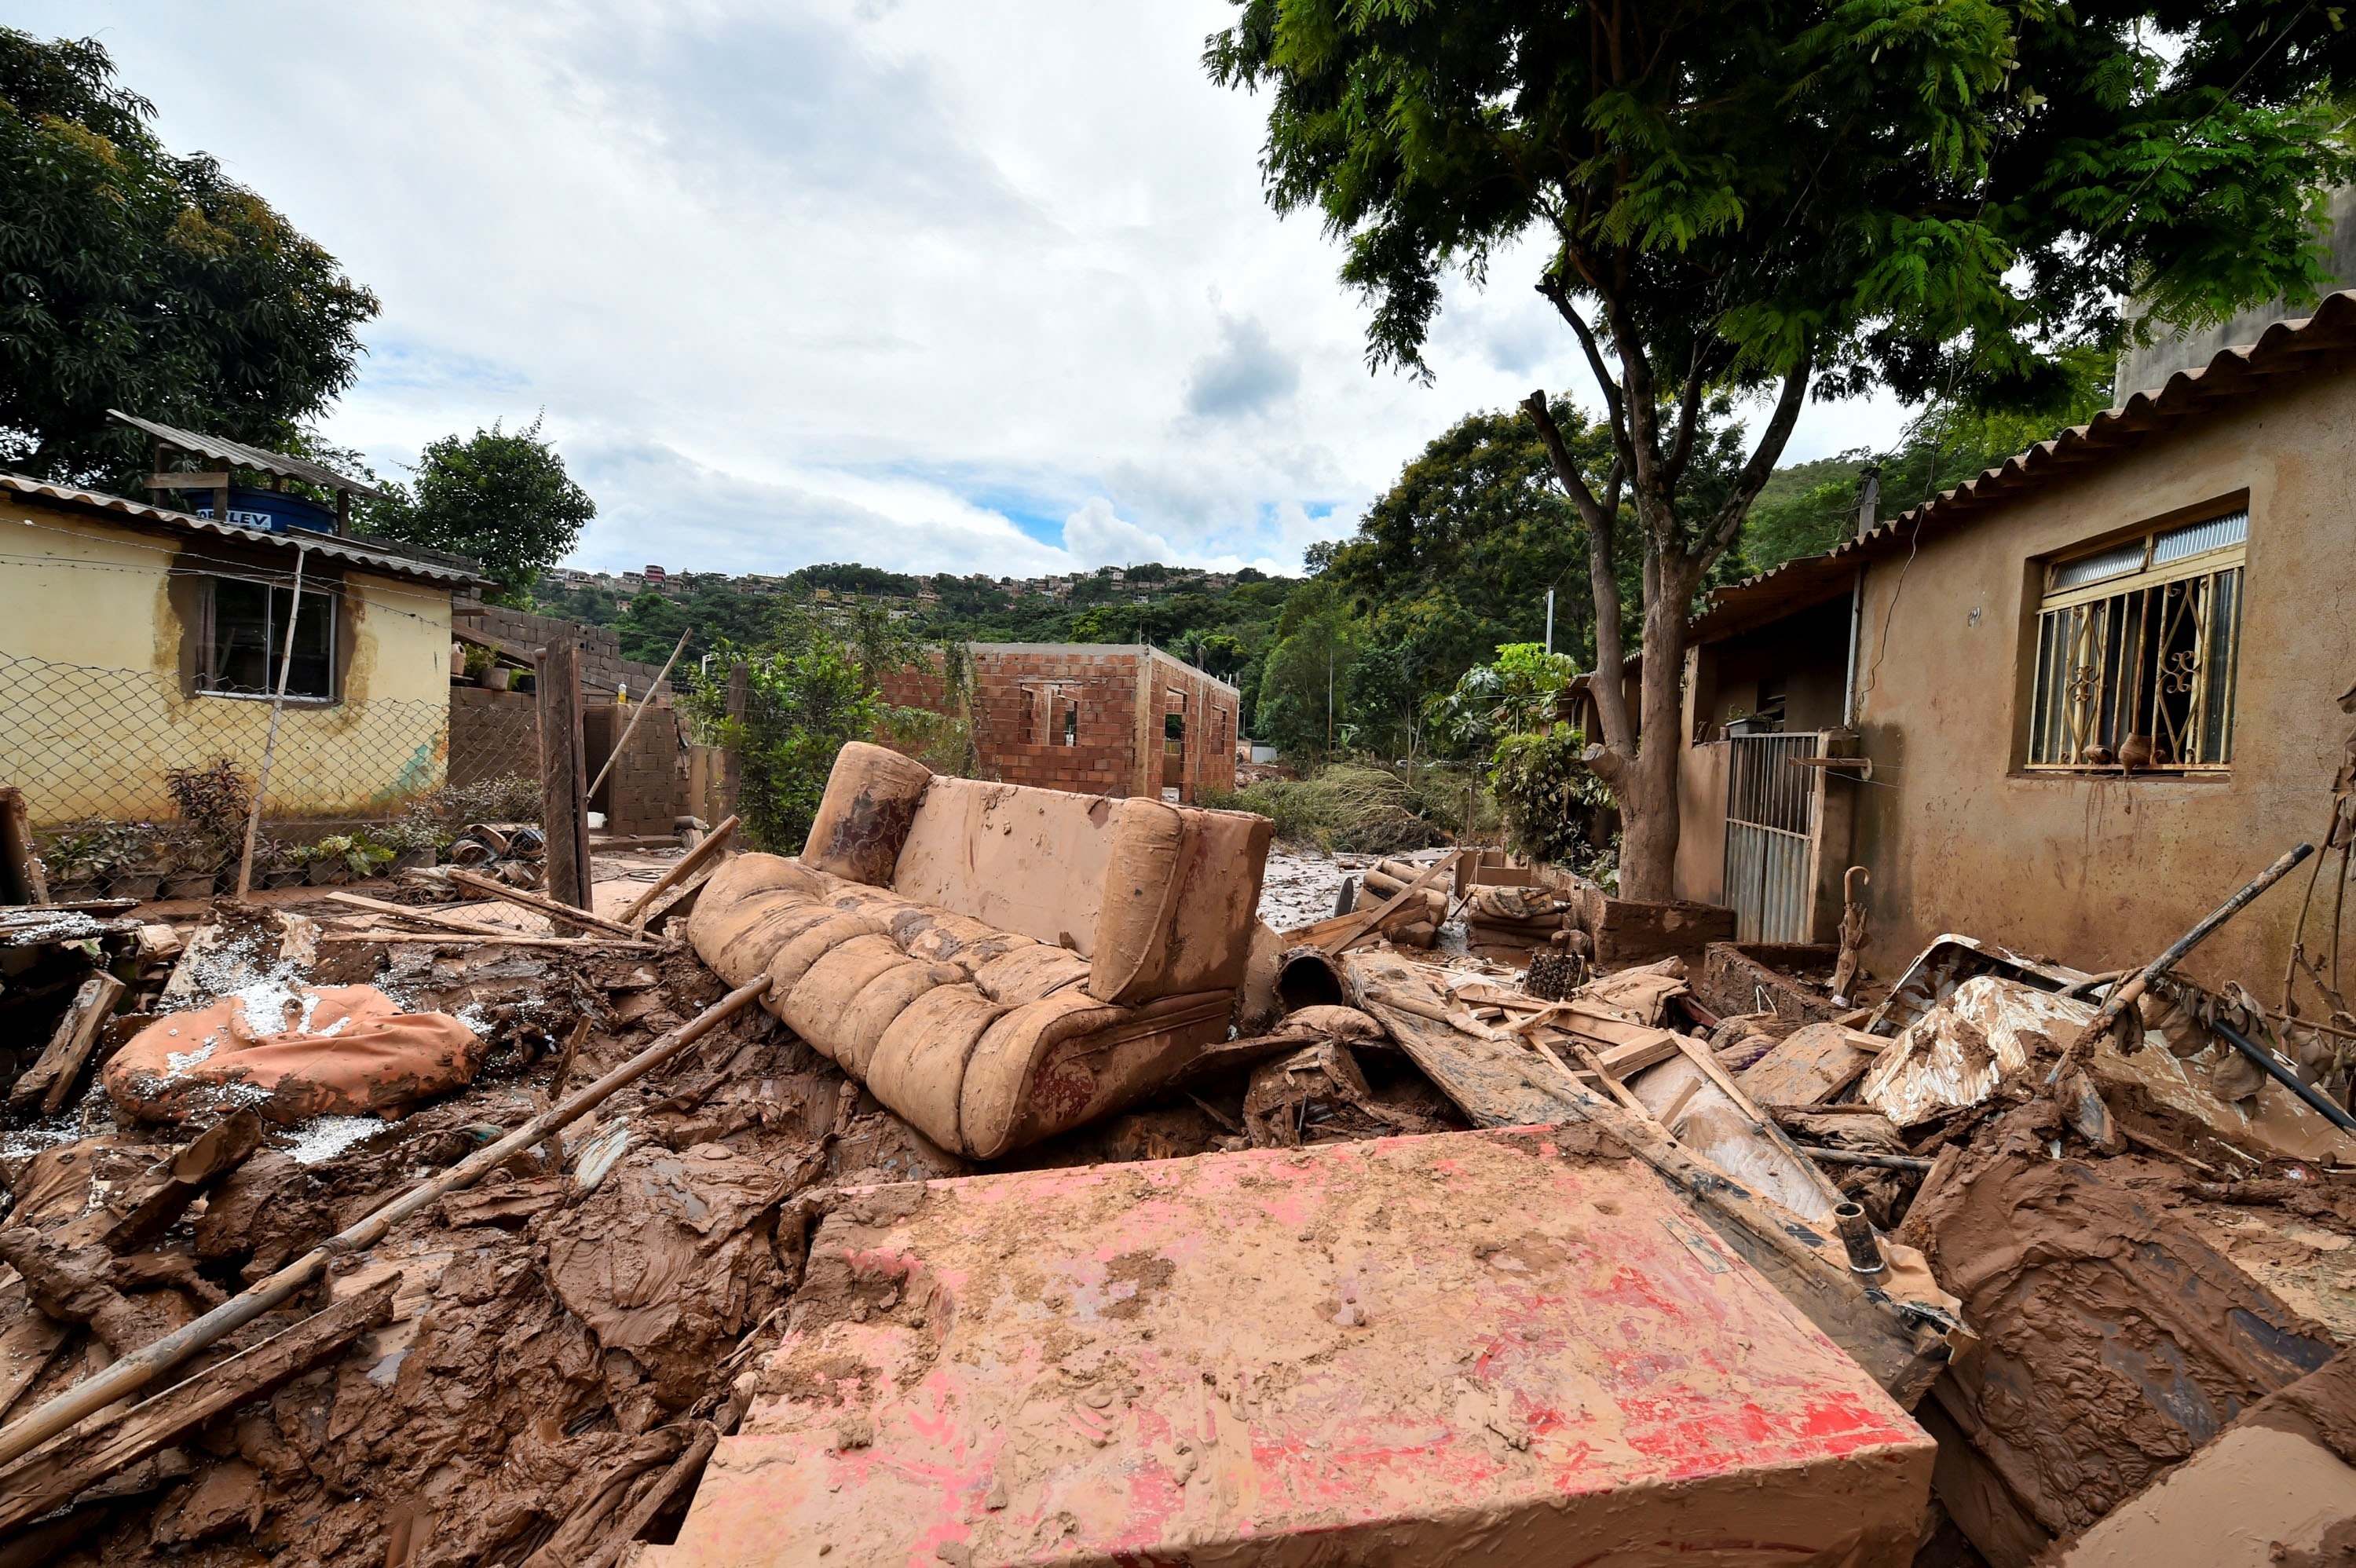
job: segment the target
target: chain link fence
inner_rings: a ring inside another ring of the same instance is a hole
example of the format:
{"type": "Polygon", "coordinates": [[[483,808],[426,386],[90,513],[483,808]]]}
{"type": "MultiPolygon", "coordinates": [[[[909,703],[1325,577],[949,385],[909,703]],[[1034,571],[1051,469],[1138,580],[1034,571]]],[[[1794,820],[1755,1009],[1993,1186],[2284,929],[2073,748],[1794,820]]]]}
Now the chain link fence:
{"type": "MultiPolygon", "coordinates": [[[[187,693],[177,680],[155,671],[87,667],[0,652],[0,782],[23,791],[34,826],[50,840],[101,836],[113,825],[151,825],[161,832],[189,826],[171,784],[176,771],[216,769],[224,761],[250,784],[258,773],[270,723],[268,699],[187,693]]],[[[263,816],[286,836],[301,837],[301,824],[338,825],[511,814],[521,804],[537,816],[540,743],[530,704],[476,707],[426,699],[355,699],[326,703],[288,701],[280,718],[263,816]]]]}

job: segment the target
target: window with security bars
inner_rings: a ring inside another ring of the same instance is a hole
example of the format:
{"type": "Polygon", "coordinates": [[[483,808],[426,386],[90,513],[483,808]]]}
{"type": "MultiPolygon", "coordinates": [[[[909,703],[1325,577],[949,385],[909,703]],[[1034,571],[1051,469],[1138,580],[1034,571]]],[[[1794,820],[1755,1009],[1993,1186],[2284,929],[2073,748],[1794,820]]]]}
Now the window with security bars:
{"type": "Polygon", "coordinates": [[[2049,565],[2037,630],[2037,655],[2029,763],[2034,768],[2221,769],[2230,764],[2247,514],[2244,510],[2151,534],[2049,565]]]}

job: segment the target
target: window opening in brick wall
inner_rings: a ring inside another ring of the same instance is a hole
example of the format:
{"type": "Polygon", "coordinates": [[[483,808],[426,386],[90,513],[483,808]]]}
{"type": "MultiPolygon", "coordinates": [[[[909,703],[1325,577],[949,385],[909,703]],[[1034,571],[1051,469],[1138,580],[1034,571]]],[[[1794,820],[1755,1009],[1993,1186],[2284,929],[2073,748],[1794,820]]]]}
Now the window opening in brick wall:
{"type": "Polygon", "coordinates": [[[1064,706],[1060,744],[1066,747],[1076,747],[1078,742],[1078,706],[1076,702],[1066,699],[1064,706]]]}
{"type": "Polygon", "coordinates": [[[216,577],[203,583],[197,680],[199,692],[220,696],[262,697],[274,693],[292,620],[293,655],[285,688],[290,700],[332,701],[337,602],[333,593],[303,592],[299,615],[295,615],[293,589],[216,577]]]}
{"type": "Polygon", "coordinates": [[[2222,769],[2230,763],[2248,513],[2244,510],[2162,531],[2050,565],[2039,614],[2029,763],[2033,768],[2074,769],[2135,765],[2176,770],[2222,769]]]}

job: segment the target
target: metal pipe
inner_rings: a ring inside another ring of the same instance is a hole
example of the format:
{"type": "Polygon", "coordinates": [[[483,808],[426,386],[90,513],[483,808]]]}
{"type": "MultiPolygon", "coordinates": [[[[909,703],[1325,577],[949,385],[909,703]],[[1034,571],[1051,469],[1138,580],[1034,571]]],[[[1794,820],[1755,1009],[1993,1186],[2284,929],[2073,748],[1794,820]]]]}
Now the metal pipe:
{"type": "Polygon", "coordinates": [[[2249,1060],[2342,1131],[2356,1132],[2356,1118],[2302,1080],[2271,1053],[2254,1043],[2221,1018],[2211,1020],[2211,1027],[2249,1060]]]}
{"type": "Polygon", "coordinates": [[[1860,1275],[1873,1275],[1884,1272],[1886,1264],[1871,1224],[1861,1205],[1854,1201],[1844,1201],[1834,1209],[1835,1225],[1847,1251],[1850,1272],[1860,1275]]]}
{"type": "Polygon", "coordinates": [[[1933,1168],[1933,1161],[1924,1157],[1831,1148],[1798,1143],[1797,1147],[1818,1163],[1870,1167],[1901,1171],[1926,1172],[1933,1168]]]}
{"type": "Polygon", "coordinates": [[[8,1464],[91,1413],[134,1393],[198,1351],[289,1299],[316,1278],[335,1257],[372,1247],[397,1223],[447,1194],[464,1189],[523,1150],[531,1148],[619,1090],[658,1067],[767,991],[772,982],[766,975],[723,997],[686,1024],[553,1108],[366,1217],[242,1294],[67,1390],[0,1433],[0,1465],[8,1464]]]}

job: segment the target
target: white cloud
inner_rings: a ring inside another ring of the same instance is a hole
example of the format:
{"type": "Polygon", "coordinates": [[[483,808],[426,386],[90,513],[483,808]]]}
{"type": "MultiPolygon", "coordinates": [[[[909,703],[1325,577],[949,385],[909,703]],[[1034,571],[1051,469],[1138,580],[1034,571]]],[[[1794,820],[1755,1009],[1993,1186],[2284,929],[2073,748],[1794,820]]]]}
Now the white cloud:
{"type": "MultiPolygon", "coordinates": [[[[1515,246],[1495,257],[1486,290],[1452,283],[1430,347],[1432,386],[1364,365],[1365,306],[1335,280],[1340,256],[1311,215],[1281,221],[1264,204],[1258,166],[1266,101],[1214,88],[1199,65],[1203,38],[1236,15],[1224,0],[1113,7],[1086,1],[542,0],[325,7],[285,0],[18,0],[15,26],[102,39],[177,150],[212,152],[383,297],[367,362],[327,431],[390,473],[437,435],[539,413],[602,509],[580,552],[588,564],[774,571],[829,559],[910,570],[1042,571],[1137,549],[1170,562],[1296,564],[1306,543],[1341,535],[1421,445],[1467,411],[1588,384],[1573,342],[1529,289],[1538,253],[1515,246]]],[[[1811,407],[1793,444],[1795,458],[1889,437],[1899,411],[1868,402],[1811,407]]]]}

